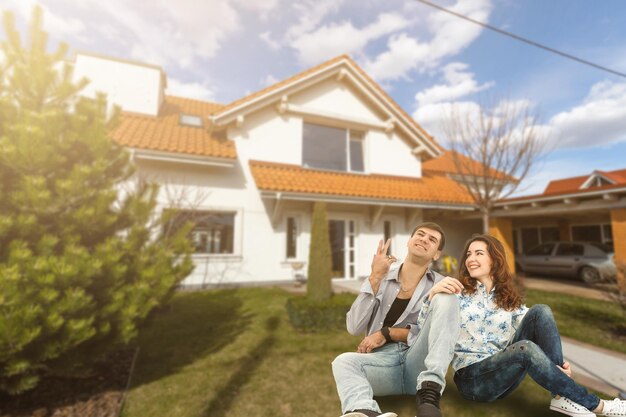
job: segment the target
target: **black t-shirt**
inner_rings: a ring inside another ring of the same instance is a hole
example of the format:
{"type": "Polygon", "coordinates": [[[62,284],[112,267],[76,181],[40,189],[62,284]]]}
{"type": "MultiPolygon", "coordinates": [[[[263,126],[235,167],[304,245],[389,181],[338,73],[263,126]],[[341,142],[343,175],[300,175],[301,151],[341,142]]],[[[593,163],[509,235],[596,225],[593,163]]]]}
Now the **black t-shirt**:
{"type": "Polygon", "coordinates": [[[383,327],[392,327],[396,322],[400,316],[405,310],[409,303],[410,299],[404,299],[396,298],[392,304],[384,320],[383,327]]]}

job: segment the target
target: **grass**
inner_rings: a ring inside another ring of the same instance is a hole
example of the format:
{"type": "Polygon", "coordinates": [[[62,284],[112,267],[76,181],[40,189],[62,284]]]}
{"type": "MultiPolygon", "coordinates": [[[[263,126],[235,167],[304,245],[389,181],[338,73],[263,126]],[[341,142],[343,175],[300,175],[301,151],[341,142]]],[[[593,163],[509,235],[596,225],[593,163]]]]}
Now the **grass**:
{"type": "MultiPolygon", "coordinates": [[[[140,352],[122,417],[250,417],[315,417],[340,416],[340,408],[330,365],[335,356],[342,352],[355,350],[360,338],[349,336],[346,331],[315,334],[302,334],[294,331],[288,320],[284,306],[289,294],[281,289],[253,289],[221,290],[176,294],[169,308],[155,315],[142,331],[139,342],[140,352]]],[[[507,399],[489,404],[474,403],[462,399],[451,381],[442,401],[442,410],[447,416],[526,417],[555,417],[559,415],[548,410],[549,394],[527,378],[520,388],[507,399]]],[[[414,416],[413,397],[383,397],[380,402],[383,408],[397,412],[400,417],[414,416]]],[[[552,302],[542,293],[528,291],[531,302],[552,302]]],[[[355,295],[342,295],[350,303],[355,295]]],[[[580,328],[568,325],[572,329],[580,328]]]]}
{"type": "Polygon", "coordinates": [[[626,354],[626,317],[617,303],[595,300],[549,292],[533,290],[526,290],[526,305],[541,304],[547,304],[552,308],[561,335],[587,343],[626,354]]]}

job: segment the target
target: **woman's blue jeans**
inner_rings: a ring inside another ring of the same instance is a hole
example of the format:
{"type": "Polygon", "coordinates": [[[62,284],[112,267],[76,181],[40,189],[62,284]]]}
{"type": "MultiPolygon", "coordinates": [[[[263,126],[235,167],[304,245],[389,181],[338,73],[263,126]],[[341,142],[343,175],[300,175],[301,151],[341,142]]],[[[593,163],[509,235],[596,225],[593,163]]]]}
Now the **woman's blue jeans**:
{"type": "Polygon", "coordinates": [[[516,389],[528,373],[534,381],[553,394],[563,396],[591,410],[595,409],[599,404],[600,398],[590,393],[560,370],[557,365],[562,366],[564,362],[560,337],[551,309],[546,305],[535,305],[530,308],[523,319],[512,340],[505,349],[481,361],[460,369],[454,374],[454,380],[461,395],[470,400],[488,402],[503,398],[516,389]]]}

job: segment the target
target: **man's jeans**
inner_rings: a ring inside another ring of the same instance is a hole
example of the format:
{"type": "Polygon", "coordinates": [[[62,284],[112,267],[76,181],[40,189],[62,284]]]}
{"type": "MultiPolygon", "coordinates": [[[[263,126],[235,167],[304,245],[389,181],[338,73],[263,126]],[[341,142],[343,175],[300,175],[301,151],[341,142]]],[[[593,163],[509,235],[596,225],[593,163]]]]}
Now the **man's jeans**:
{"type": "Polygon", "coordinates": [[[343,413],[358,409],[365,409],[381,412],[377,402],[373,400],[374,396],[396,395],[407,394],[414,395],[424,380],[433,381],[445,387],[445,374],[453,356],[454,347],[459,333],[459,308],[457,296],[445,294],[437,294],[432,300],[426,319],[414,343],[409,347],[403,343],[388,343],[370,353],[347,352],[340,355],[331,363],[342,407],[343,413]]]}
{"type": "Polygon", "coordinates": [[[563,396],[591,410],[598,406],[600,399],[575,382],[557,367],[564,364],[560,336],[550,308],[545,305],[535,305],[527,312],[509,345],[503,350],[481,361],[460,369],[454,374],[454,380],[462,396],[470,400],[488,402],[503,398],[512,392],[522,381],[527,373],[540,385],[555,395],[563,396]]]}

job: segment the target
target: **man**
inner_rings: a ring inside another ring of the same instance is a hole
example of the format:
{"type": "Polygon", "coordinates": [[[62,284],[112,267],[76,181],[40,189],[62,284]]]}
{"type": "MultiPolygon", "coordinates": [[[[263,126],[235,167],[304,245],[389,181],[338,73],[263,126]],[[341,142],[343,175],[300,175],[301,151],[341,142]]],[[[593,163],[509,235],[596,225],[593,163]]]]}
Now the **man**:
{"type": "Polygon", "coordinates": [[[386,254],[390,243],[389,239],[384,245],[381,239],[373,259],[371,276],[362,284],[360,292],[347,315],[347,328],[349,333],[355,335],[367,333],[355,352],[342,353],[333,361],[332,368],[345,417],[397,417],[394,413],[382,413],[373,396],[378,396],[403,394],[416,395],[417,417],[441,417],[439,400],[445,386],[445,374],[453,356],[454,346],[459,334],[459,308],[457,299],[453,294],[462,291],[461,283],[453,278],[443,276],[429,269],[430,264],[440,256],[445,244],[444,232],[438,224],[428,222],[420,225],[414,230],[407,244],[408,253],[403,263],[397,268],[390,268],[397,258],[386,254]],[[436,286],[448,293],[429,297],[436,286]]]}

